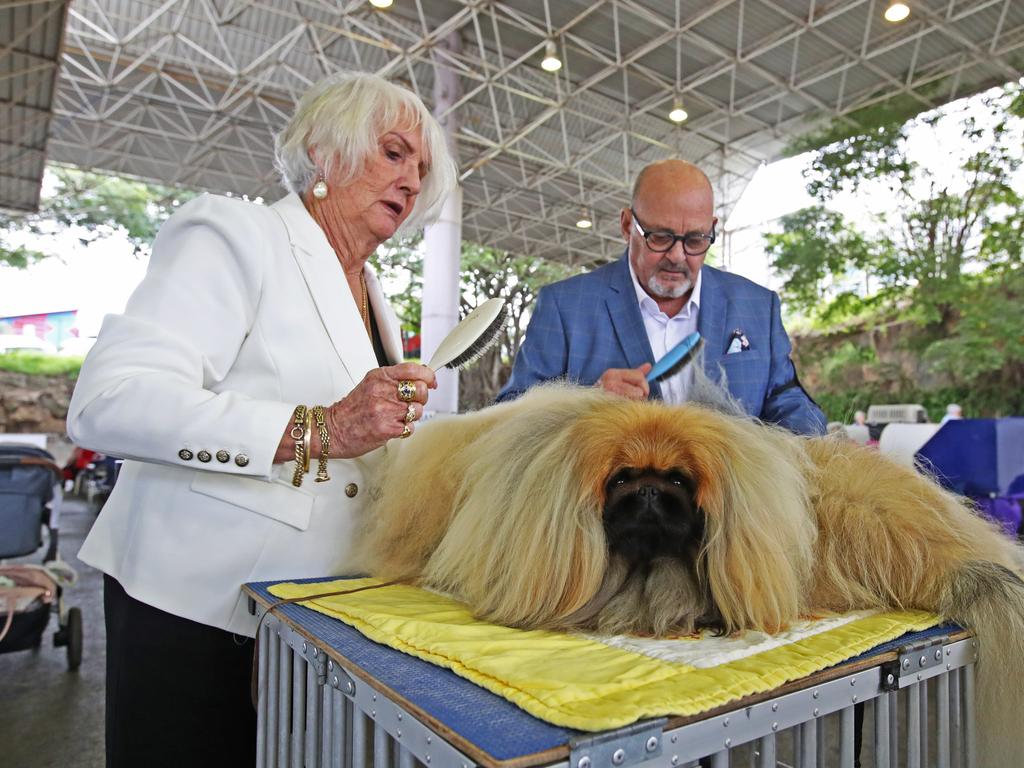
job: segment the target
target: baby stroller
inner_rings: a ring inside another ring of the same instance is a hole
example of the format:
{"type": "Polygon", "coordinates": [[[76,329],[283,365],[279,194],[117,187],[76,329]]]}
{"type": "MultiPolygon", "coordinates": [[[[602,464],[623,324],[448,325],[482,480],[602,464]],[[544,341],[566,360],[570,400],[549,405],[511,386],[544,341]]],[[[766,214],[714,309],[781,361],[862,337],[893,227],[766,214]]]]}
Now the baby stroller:
{"type": "Polygon", "coordinates": [[[63,589],[75,582],[76,572],[58,558],[59,515],[62,498],[62,472],[48,452],[32,445],[16,444],[0,444],[0,559],[30,555],[43,546],[42,530],[45,525],[49,531],[49,544],[42,565],[0,563],[0,653],[39,647],[52,610],[57,613],[59,627],[53,638],[54,646],[67,647],[67,662],[70,670],[76,670],[81,663],[83,639],[82,618],[80,608],[64,606],[63,589]]]}

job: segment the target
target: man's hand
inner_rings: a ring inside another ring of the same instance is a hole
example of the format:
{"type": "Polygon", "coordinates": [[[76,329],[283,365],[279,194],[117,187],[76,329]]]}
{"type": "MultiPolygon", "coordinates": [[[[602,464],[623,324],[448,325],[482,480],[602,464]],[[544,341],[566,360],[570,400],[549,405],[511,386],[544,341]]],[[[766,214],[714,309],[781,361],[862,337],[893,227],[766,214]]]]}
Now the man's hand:
{"type": "Polygon", "coordinates": [[[630,399],[639,400],[645,399],[649,396],[650,388],[645,376],[652,368],[652,363],[645,363],[635,369],[609,369],[604,372],[594,386],[613,393],[630,399]]]}

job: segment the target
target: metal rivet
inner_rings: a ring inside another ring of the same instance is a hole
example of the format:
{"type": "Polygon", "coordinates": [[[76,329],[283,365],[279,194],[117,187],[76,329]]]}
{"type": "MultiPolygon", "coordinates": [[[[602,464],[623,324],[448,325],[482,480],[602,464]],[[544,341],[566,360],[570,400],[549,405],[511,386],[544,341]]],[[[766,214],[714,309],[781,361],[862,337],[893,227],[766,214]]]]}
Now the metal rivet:
{"type": "Polygon", "coordinates": [[[946,670],[949,671],[951,670],[951,665],[952,664],[948,663],[944,666],[946,666],[946,670]]]}
{"type": "Polygon", "coordinates": [[[328,665],[328,671],[333,670],[334,666],[333,660],[329,660],[328,665]]]}
{"type": "Polygon", "coordinates": [[[812,698],[817,699],[819,698],[819,692],[818,690],[814,690],[813,692],[812,690],[812,698]]]}
{"type": "Polygon", "coordinates": [[[303,653],[306,653],[307,651],[307,643],[303,641],[302,648],[303,653]]]}
{"type": "Polygon", "coordinates": [[[339,680],[337,676],[334,676],[332,681],[334,686],[337,687],[339,684],[339,680]]]}
{"type": "Polygon", "coordinates": [[[771,708],[773,712],[777,711],[778,709],[778,703],[773,703],[771,708]]]}
{"type": "Polygon", "coordinates": [[[853,676],[850,680],[851,687],[856,685],[856,678],[854,677],[853,676]]]}
{"type": "Polygon", "coordinates": [[[375,701],[377,700],[377,695],[375,694],[372,695],[372,700],[375,701]]]}
{"type": "Polygon", "coordinates": [[[815,707],[813,710],[813,714],[816,718],[819,714],[819,708],[815,707]]]}
{"type": "Polygon", "coordinates": [[[916,676],[917,681],[921,681],[922,680],[922,676],[919,672],[916,676]]]}
{"type": "Polygon", "coordinates": [[[207,463],[211,461],[212,456],[209,451],[204,449],[199,451],[196,455],[197,458],[200,462],[207,463]]]}
{"type": "Polygon", "coordinates": [[[773,722],[771,727],[773,731],[777,731],[778,727],[778,723],[777,722],[773,722]]]}
{"type": "Polygon", "coordinates": [[[591,768],[591,758],[588,756],[584,756],[579,759],[577,764],[577,768],[591,768]]]}
{"type": "Polygon", "coordinates": [[[942,656],[942,653],[941,649],[937,649],[935,653],[935,660],[937,661],[941,660],[942,656]]]}
{"type": "Polygon", "coordinates": [[[671,764],[674,766],[678,765],[679,761],[679,759],[677,755],[673,755],[671,759],[671,764]]]}
{"type": "Polygon", "coordinates": [[[658,747],[659,742],[657,737],[651,736],[647,741],[646,745],[646,749],[649,753],[655,751],[658,747]]]}
{"type": "Polygon", "coordinates": [[[731,745],[731,740],[730,738],[726,738],[724,742],[724,746],[728,749],[731,745]]]}
{"type": "Polygon", "coordinates": [[[312,650],[312,654],[314,658],[317,658],[319,654],[318,648],[314,647],[312,650]]]}
{"type": "Polygon", "coordinates": [[[399,729],[396,729],[396,733],[397,737],[401,738],[402,734],[400,727],[399,729]]]}
{"type": "Polygon", "coordinates": [[[895,682],[895,677],[891,673],[887,675],[887,684],[891,685],[895,682]]]}
{"type": "Polygon", "coordinates": [[[909,669],[910,663],[910,662],[909,658],[905,658],[902,663],[902,668],[906,670],[907,669],[909,669]]]}
{"type": "Polygon", "coordinates": [[[222,449],[217,451],[216,456],[217,460],[221,463],[227,463],[230,459],[230,454],[225,450],[222,449]]]}
{"type": "Polygon", "coordinates": [[[375,718],[376,714],[376,710],[371,710],[371,712],[370,713],[372,718],[375,718]]]}
{"type": "Polygon", "coordinates": [[[425,760],[426,763],[430,763],[431,761],[431,757],[430,755],[426,755],[425,760]]]}
{"type": "Polygon", "coordinates": [[[677,743],[678,737],[678,736],[674,734],[674,735],[671,736],[671,743],[677,743]]]}
{"type": "Polygon", "coordinates": [[[727,717],[726,716],[723,720],[723,727],[728,727],[729,723],[729,718],[727,717]]]}
{"type": "Polygon", "coordinates": [[[927,658],[923,655],[919,658],[919,666],[923,667],[925,666],[927,662],[927,658]]]}
{"type": "Polygon", "coordinates": [[[244,454],[237,454],[234,460],[236,465],[240,467],[246,467],[249,463],[249,457],[244,454]]]}
{"type": "Polygon", "coordinates": [[[400,721],[403,719],[402,713],[400,712],[398,713],[397,714],[397,720],[400,721]]]}
{"type": "Polygon", "coordinates": [[[857,695],[853,695],[852,698],[852,702],[855,703],[857,702],[858,698],[858,696],[857,695]]]}
{"type": "Polygon", "coordinates": [[[432,743],[432,737],[427,735],[426,742],[428,745],[432,743]]]}
{"type": "Polygon", "coordinates": [[[949,648],[947,647],[945,651],[945,652],[947,656],[951,655],[951,648],[949,648]]]}
{"type": "Polygon", "coordinates": [[[179,458],[184,461],[190,461],[194,456],[193,452],[187,449],[181,449],[178,453],[179,458]]]}
{"type": "Polygon", "coordinates": [[[625,754],[624,750],[620,748],[615,751],[612,756],[612,763],[615,765],[622,765],[625,760],[625,754]]]}
{"type": "Polygon", "coordinates": [[[354,693],[354,684],[350,681],[346,684],[346,689],[347,693],[352,694],[354,693]]]}

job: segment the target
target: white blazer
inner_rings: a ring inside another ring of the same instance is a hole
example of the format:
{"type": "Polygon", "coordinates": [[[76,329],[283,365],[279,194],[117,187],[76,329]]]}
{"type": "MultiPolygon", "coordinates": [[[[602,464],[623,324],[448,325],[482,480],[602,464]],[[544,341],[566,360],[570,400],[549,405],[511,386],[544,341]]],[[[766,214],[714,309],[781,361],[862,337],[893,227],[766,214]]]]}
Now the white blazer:
{"type": "MultiPolygon", "coordinates": [[[[145,277],[130,299],[124,314],[106,317],[97,342],[85,361],[69,408],[68,433],[76,444],[126,459],[114,489],[80,551],[79,558],[117,579],[131,596],[170,613],[251,637],[256,626],[238,589],[244,582],[334,575],[343,572],[366,494],[369,472],[383,450],[355,459],[329,461],[330,482],[314,483],[315,468],[299,489],[290,484],[295,462],[273,466],[272,458],[297,403],[330,405],[350,391],[377,362],[342,269],[325,236],[294,193],[270,207],[205,194],[182,207],[160,230],[145,277]]],[[[369,298],[390,363],[403,359],[398,322],[385,301],[375,276],[366,270],[369,298]]]]}

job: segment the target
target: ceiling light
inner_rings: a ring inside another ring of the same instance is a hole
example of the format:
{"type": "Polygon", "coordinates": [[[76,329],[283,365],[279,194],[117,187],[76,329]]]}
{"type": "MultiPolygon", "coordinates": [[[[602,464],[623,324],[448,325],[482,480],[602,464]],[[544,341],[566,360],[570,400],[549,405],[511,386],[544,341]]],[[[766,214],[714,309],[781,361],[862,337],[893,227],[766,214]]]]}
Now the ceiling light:
{"type": "Polygon", "coordinates": [[[549,39],[545,46],[545,58],[541,61],[541,66],[545,71],[554,72],[560,69],[562,65],[561,61],[558,57],[554,39],[549,39]]]}
{"type": "Polygon", "coordinates": [[[576,222],[575,227],[582,229],[588,229],[592,227],[593,223],[589,215],[584,211],[581,215],[580,219],[576,222]]]}
{"type": "Polygon", "coordinates": [[[669,115],[670,120],[677,123],[682,123],[688,119],[688,112],[683,107],[682,101],[677,99],[674,104],[673,108],[669,115]]]}
{"type": "Polygon", "coordinates": [[[393,0],[369,0],[371,5],[379,9],[385,9],[391,7],[393,3],[393,0]]]}
{"type": "Polygon", "coordinates": [[[888,6],[884,13],[884,17],[887,21],[895,23],[904,20],[909,16],[910,10],[907,4],[897,0],[893,0],[888,6]]]}

